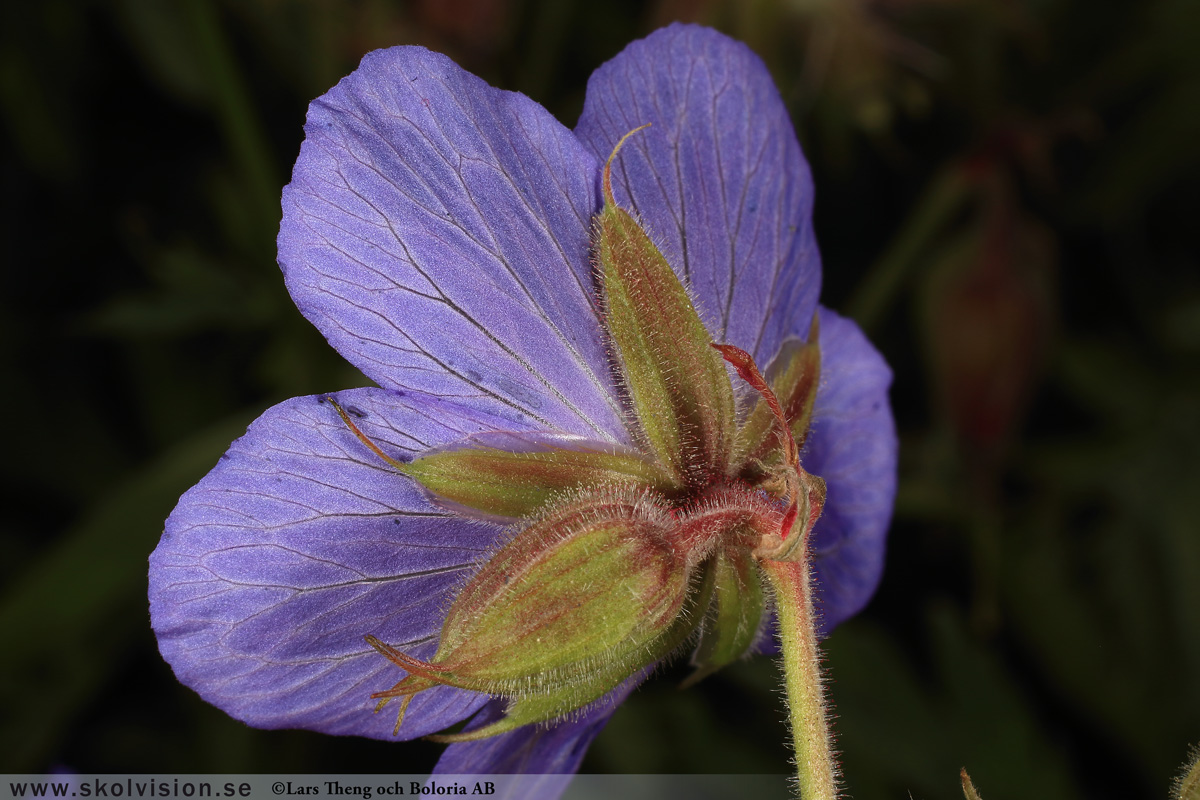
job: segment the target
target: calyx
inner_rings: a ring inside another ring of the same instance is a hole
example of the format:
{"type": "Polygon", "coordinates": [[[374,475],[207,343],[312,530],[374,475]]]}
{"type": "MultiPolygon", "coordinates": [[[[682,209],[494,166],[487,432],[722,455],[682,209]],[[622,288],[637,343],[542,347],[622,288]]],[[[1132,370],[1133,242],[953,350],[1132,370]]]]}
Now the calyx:
{"type": "Polygon", "coordinates": [[[441,684],[508,698],[507,716],[485,727],[436,738],[449,741],[480,738],[563,716],[599,699],[634,674],[694,643],[692,683],[746,654],[763,636],[769,601],[759,562],[806,559],[809,534],[825,503],[825,482],[803,470],[799,456],[810,426],[821,368],[816,318],[806,341],[788,340],[773,361],[768,381],[748,353],[730,344],[714,344],[680,280],[636,219],[615,204],[611,187],[611,162],[632,131],[617,145],[603,170],[604,207],[594,220],[593,245],[600,279],[606,332],[615,356],[616,381],[628,400],[631,448],[552,432],[540,434],[498,432],[469,438],[401,463],[373,444],[335,402],[343,421],[365,445],[401,473],[421,484],[440,505],[455,512],[508,523],[511,535],[460,591],[446,616],[436,654],[420,661],[369,635],[369,643],[408,674],[391,688],[374,694],[378,710],[394,699],[401,701],[396,730],[413,695],[441,684]],[[749,410],[738,416],[727,363],[753,391],[749,410]]]}

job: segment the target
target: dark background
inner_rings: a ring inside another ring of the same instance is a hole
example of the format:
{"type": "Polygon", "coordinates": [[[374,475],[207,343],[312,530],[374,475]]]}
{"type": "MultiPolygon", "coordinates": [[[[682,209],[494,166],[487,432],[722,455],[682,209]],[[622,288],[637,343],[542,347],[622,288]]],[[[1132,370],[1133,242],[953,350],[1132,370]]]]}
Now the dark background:
{"type": "MultiPolygon", "coordinates": [[[[1200,734],[1200,290],[1196,237],[1200,191],[1200,3],[1188,0],[1105,3],[1092,0],[665,0],[661,2],[209,0],[90,2],[3,3],[0,12],[0,238],[4,498],[0,550],[0,771],[395,772],[428,770],[440,747],[246,729],[178,684],[157,652],[145,604],[146,560],[178,495],[205,473],[250,420],[280,399],[364,384],[291,305],[273,258],[280,194],[300,145],[305,107],[376,47],[417,43],[445,52],[495,85],[525,92],[573,126],[589,72],[632,40],[675,18],[709,23],[750,44],[774,72],[816,176],[816,226],[826,267],[823,302],[858,319],[896,371],[893,399],[902,441],[900,490],[883,585],[868,609],[825,644],[846,780],[854,798],[955,798],[964,764],[987,799],[1161,797],[1200,734]]],[[[788,772],[778,668],[763,658],[728,670],[683,693],[669,672],[626,704],[590,751],[585,772],[788,772]]]]}

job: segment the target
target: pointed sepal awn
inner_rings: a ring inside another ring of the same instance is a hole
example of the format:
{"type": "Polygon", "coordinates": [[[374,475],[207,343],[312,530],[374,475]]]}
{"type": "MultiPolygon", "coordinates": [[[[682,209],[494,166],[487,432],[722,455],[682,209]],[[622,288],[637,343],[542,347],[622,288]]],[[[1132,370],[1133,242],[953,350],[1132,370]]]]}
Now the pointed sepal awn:
{"type": "Polygon", "coordinates": [[[632,409],[648,448],[658,456],[679,483],[691,486],[701,484],[709,475],[724,473],[731,457],[735,431],[734,398],[729,378],[720,358],[709,348],[710,337],[683,285],[641,225],[614,201],[611,182],[612,161],[628,138],[648,126],[641,126],[621,138],[604,166],[602,181],[604,206],[594,223],[595,250],[603,290],[607,328],[617,354],[632,409]]]}
{"type": "Polygon", "coordinates": [[[502,521],[515,521],[540,512],[568,493],[592,486],[646,486],[669,494],[676,488],[669,475],[658,461],[634,449],[564,434],[529,432],[486,432],[435,448],[406,463],[390,457],[364,435],[347,412],[329,398],[342,420],[362,443],[394,469],[416,480],[441,507],[467,516],[502,521]]]}

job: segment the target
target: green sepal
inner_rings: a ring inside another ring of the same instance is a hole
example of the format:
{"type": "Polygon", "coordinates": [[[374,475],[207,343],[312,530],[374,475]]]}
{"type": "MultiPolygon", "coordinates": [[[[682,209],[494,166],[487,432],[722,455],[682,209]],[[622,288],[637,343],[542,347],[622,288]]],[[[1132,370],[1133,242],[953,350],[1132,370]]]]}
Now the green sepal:
{"type": "Polygon", "coordinates": [[[611,192],[609,165],[604,172],[605,204],[595,223],[594,239],[605,303],[605,322],[618,356],[619,367],[641,432],[647,444],[681,483],[694,483],[706,475],[723,473],[729,463],[735,430],[734,394],[722,360],[709,346],[711,338],[680,280],[634,217],[615,205],[611,192]]]}
{"type": "MultiPolygon", "coordinates": [[[[623,665],[615,663],[598,670],[576,683],[566,686],[551,694],[530,694],[511,698],[504,717],[488,725],[475,730],[426,737],[432,740],[445,743],[478,740],[510,731],[525,725],[548,721],[566,715],[598,700],[628,679],[632,673],[623,665]]],[[[685,644],[695,633],[701,611],[711,604],[714,584],[709,573],[705,572],[697,586],[690,590],[685,606],[667,631],[647,647],[647,666],[666,658],[685,644]]]]}
{"type": "MultiPolygon", "coordinates": [[[[817,316],[813,317],[807,343],[794,339],[785,342],[769,368],[767,377],[798,447],[803,447],[810,427],[820,379],[821,357],[817,316]]],[[[753,472],[775,462],[782,451],[779,441],[779,431],[768,403],[760,396],[738,432],[735,447],[735,463],[743,465],[743,471],[753,472]]]]}
{"type": "Polygon", "coordinates": [[[494,695],[553,698],[553,702],[536,702],[520,716],[556,709],[556,715],[579,707],[664,655],[676,645],[667,641],[682,615],[695,627],[696,616],[684,613],[698,564],[675,547],[670,534],[675,523],[667,508],[632,490],[609,488],[582,493],[553,507],[499,550],[463,588],[447,613],[437,653],[428,661],[419,661],[385,646],[377,648],[410,674],[379,698],[407,697],[438,683],[494,695]]]}
{"type": "Polygon", "coordinates": [[[714,587],[708,612],[702,625],[699,644],[692,658],[695,671],[683,682],[682,687],[690,686],[724,666],[741,658],[754,644],[759,634],[764,612],[765,602],[760,573],[750,552],[744,548],[730,548],[719,552],[707,563],[707,572],[714,587]]]}
{"type": "Polygon", "coordinates": [[[596,486],[640,486],[669,494],[678,488],[664,468],[649,457],[633,449],[565,435],[530,433],[494,433],[477,435],[443,448],[428,452],[403,467],[404,471],[435,496],[441,505],[471,516],[517,519],[537,514],[569,492],[596,486]]]}
{"type": "Polygon", "coordinates": [[[528,725],[551,720],[581,708],[597,700],[620,684],[627,674],[612,670],[608,672],[597,672],[588,681],[564,687],[552,694],[537,694],[511,699],[503,717],[485,726],[476,729],[457,733],[432,735],[427,738],[433,741],[444,743],[472,741],[491,737],[528,725]]]}
{"type": "Polygon", "coordinates": [[[475,686],[462,686],[496,694],[512,694],[535,690],[530,680],[548,687],[572,683],[604,663],[624,662],[636,667],[642,650],[674,621],[685,601],[691,569],[671,546],[670,535],[673,522],[667,510],[637,493],[609,488],[581,494],[551,509],[493,556],[459,594],[448,612],[435,662],[444,662],[457,673],[470,675],[475,686]]]}

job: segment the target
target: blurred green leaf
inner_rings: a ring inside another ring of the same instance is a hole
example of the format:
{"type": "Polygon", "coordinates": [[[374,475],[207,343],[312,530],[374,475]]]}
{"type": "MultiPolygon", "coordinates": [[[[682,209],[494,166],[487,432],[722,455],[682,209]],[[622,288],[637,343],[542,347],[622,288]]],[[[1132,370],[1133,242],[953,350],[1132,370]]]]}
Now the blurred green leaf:
{"type": "Polygon", "coordinates": [[[952,219],[959,213],[969,196],[970,182],[963,168],[952,163],[931,180],[911,213],[901,225],[885,253],[875,262],[859,284],[855,294],[847,307],[848,312],[868,334],[878,329],[902,293],[910,287],[910,283],[923,265],[923,258],[934,247],[952,219]]]}
{"type": "Polygon", "coordinates": [[[673,681],[660,677],[644,685],[621,707],[593,745],[588,757],[589,770],[663,774],[700,772],[790,774],[786,715],[779,692],[783,679],[776,664],[767,658],[738,663],[682,692],[678,685],[689,672],[680,671],[673,681]]]}
{"type": "Polygon", "coordinates": [[[1185,368],[1186,355],[1176,369],[1151,369],[1148,354],[1096,342],[1066,344],[1056,375],[1081,404],[1106,420],[1106,436],[1062,440],[1028,449],[1022,467],[1040,491],[1039,501],[1014,525],[1007,542],[1004,587],[1006,605],[1015,628],[1055,686],[1126,751],[1135,756],[1150,781],[1164,782],[1174,768],[1169,755],[1179,742],[1194,738],[1200,714],[1200,574],[1200,497],[1194,489],[1200,484],[1200,418],[1200,372],[1185,368]]]}
{"type": "Polygon", "coordinates": [[[182,98],[208,107],[216,118],[251,201],[252,217],[266,227],[278,220],[278,189],[282,185],[274,173],[274,160],[245,76],[235,54],[215,0],[188,0],[167,4],[133,0],[123,0],[117,7],[117,17],[145,62],[146,72],[182,98]]]}
{"type": "Polygon", "coordinates": [[[1090,213],[1115,221],[1143,208],[1161,189],[1185,176],[1195,177],[1200,166],[1200,150],[1194,145],[1200,134],[1200,5],[1191,0],[1160,0],[1132,5],[1131,30],[1101,63],[1096,81],[1099,93],[1111,102],[1113,96],[1135,104],[1135,112],[1121,115],[1083,197],[1090,213]]]}
{"type": "Polygon", "coordinates": [[[989,798],[1042,798],[1064,800],[1080,797],[1074,788],[1066,753],[1047,732],[1021,686],[990,648],[970,638],[958,613],[948,604],[934,604],[924,617],[932,661],[925,675],[886,633],[866,623],[852,622],[838,629],[826,644],[832,698],[848,794],[860,800],[916,796],[929,800],[962,798],[959,771],[964,765],[989,798]]]}
{"type": "Polygon", "coordinates": [[[75,3],[70,0],[47,0],[36,4],[10,3],[0,6],[0,123],[0,133],[11,138],[11,145],[40,176],[64,183],[77,177],[81,166],[78,131],[79,123],[78,109],[69,102],[69,92],[61,89],[77,90],[83,82],[77,71],[86,34],[75,3]]]}
{"type": "Polygon", "coordinates": [[[45,767],[45,759],[57,741],[122,664],[133,641],[149,632],[145,596],[148,557],[177,498],[215,464],[230,442],[244,431],[252,416],[243,412],[193,437],[134,474],[91,511],[5,592],[0,604],[0,629],[7,646],[0,651],[0,706],[6,710],[0,733],[0,748],[7,772],[35,772],[45,767]]]}
{"type": "Polygon", "coordinates": [[[275,296],[284,294],[281,280],[269,287],[235,276],[193,246],[184,245],[161,251],[150,258],[147,268],[153,287],[116,297],[108,302],[93,315],[90,327],[100,333],[131,338],[148,337],[180,336],[211,330],[240,330],[264,325],[280,305],[275,296]]]}
{"type": "Polygon", "coordinates": [[[163,3],[156,0],[117,0],[112,7],[116,19],[123,33],[143,62],[147,75],[159,83],[170,93],[190,103],[202,105],[212,102],[212,86],[209,82],[200,48],[181,3],[163,3]]]}

